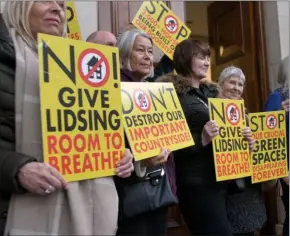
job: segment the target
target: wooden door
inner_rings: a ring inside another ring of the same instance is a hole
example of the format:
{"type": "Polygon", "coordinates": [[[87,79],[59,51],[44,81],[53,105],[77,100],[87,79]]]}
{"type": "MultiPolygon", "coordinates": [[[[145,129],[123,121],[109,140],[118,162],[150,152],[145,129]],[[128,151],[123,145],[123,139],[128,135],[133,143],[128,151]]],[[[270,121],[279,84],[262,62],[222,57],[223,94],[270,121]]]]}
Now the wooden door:
{"type": "Polygon", "coordinates": [[[246,2],[232,2],[229,1],[225,2],[215,2],[208,6],[208,12],[209,41],[213,50],[211,66],[212,70],[212,80],[217,81],[222,70],[227,66],[233,65],[242,69],[246,77],[246,85],[243,96],[246,106],[250,112],[254,112],[263,111],[264,104],[269,92],[269,83],[267,73],[267,66],[263,26],[262,3],[246,2]]]}

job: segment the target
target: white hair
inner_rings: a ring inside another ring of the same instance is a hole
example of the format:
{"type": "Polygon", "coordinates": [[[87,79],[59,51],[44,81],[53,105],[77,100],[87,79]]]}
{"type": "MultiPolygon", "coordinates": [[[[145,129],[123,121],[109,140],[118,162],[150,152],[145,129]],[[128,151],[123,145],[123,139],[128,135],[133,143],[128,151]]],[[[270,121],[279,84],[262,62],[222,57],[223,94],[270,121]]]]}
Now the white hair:
{"type": "Polygon", "coordinates": [[[278,74],[278,82],[283,89],[284,90],[288,90],[289,86],[289,56],[288,56],[285,58],[280,62],[278,74]]]}
{"type": "MultiPolygon", "coordinates": [[[[118,36],[116,45],[119,49],[120,59],[121,68],[126,69],[130,71],[132,71],[130,63],[130,59],[134,43],[137,36],[140,36],[149,39],[153,46],[153,42],[151,36],[143,31],[142,31],[138,29],[133,29],[124,32],[118,36]]],[[[150,73],[147,77],[152,77],[154,76],[154,72],[153,63],[151,68],[150,73]]]]}
{"type": "Polygon", "coordinates": [[[236,77],[237,77],[243,81],[244,83],[245,81],[245,76],[242,70],[239,68],[233,66],[229,66],[224,69],[220,75],[218,80],[218,84],[222,84],[225,80],[233,76],[236,77]]]}
{"type": "MultiPolygon", "coordinates": [[[[37,39],[34,38],[32,32],[30,28],[29,19],[29,15],[32,7],[35,2],[36,1],[19,1],[9,0],[5,3],[3,11],[3,18],[5,23],[8,28],[14,28],[18,34],[19,34],[29,47],[33,48],[37,48],[37,39]]],[[[67,25],[66,19],[63,28],[62,36],[65,37],[66,35],[67,25]]]]}

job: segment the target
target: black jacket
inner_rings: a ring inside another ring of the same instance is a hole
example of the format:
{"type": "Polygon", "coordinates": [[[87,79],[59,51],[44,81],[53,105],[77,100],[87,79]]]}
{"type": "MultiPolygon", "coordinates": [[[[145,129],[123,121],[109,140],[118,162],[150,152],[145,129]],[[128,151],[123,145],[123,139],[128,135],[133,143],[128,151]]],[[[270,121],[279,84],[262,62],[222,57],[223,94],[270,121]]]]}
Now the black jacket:
{"type": "Polygon", "coordinates": [[[27,163],[35,160],[34,158],[15,152],[15,66],[16,62],[14,48],[12,40],[0,14],[0,235],[3,235],[8,206],[11,193],[21,193],[25,191],[18,182],[16,176],[20,167],[27,163]]]}
{"type": "Polygon", "coordinates": [[[209,110],[207,106],[208,100],[207,98],[216,97],[218,92],[215,86],[210,86],[202,83],[198,89],[192,87],[189,80],[177,75],[168,75],[159,78],[156,82],[172,82],[179,97],[180,103],[195,143],[196,145],[175,151],[174,150],[174,155],[176,170],[176,177],[177,187],[194,184],[199,185],[201,184],[216,183],[216,182],[212,144],[203,147],[201,143],[201,135],[203,127],[209,120],[209,110]]]}

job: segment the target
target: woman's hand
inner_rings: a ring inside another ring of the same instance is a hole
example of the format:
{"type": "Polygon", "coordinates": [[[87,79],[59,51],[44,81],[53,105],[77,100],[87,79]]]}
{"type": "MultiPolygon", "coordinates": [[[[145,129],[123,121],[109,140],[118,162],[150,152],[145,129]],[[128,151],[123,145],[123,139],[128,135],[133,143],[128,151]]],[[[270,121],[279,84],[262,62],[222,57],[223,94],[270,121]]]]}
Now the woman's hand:
{"type": "Polygon", "coordinates": [[[123,158],[121,159],[117,165],[117,167],[116,171],[118,176],[122,178],[126,178],[131,176],[131,174],[134,170],[133,160],[133,156],[130,150],[129,149],[125,149],[125,153],[123,158]]]}
{"type": "Polygon", "coordinates": [[[54,192],[58,189],[67,189],[68,185],[60,174],[56,169],[49,165],[45,163],[31,162],[26,164],[19,169],[18,176],[18,180],[22,187],[29,191],[29,192],[34,193],[40,195],[47,195],[54,192]]]}
{"type": "Polygon", "coordinates": [[[289,187],[289,176],[285,177],[284,176],[283,180],[289,187]]]}
{"type": "Polygon", "coordinates": [[[212,142],[212,139],[219,134],[219,130],[218,126],[214,120],[209,120],[205,125],[202,132],[202,145],[205,146],[212,142]]]}
{"type": "Polygon", "coordinates": [[[287,99],[281,103],[282,108],[286,111],[289,111],[289,99],[287,99]]]}
{"type": "Polygon", "coordinates": [[[168,149],[162,148],[162,150],[160,154],[160,155],[150,158],[143,160],[143,164],[147,167],[154,166],[162,164],[166,162],[170,154],[170,151],[168,149]]]}
{"type": "Polygon", "coordinates": [[[245,127],[242,132],[244,137],[248,140],[250,152],[253,152],[255,147],[256,140],[252,137],[252,133],[250,128],[249,127],[245,127]]]}

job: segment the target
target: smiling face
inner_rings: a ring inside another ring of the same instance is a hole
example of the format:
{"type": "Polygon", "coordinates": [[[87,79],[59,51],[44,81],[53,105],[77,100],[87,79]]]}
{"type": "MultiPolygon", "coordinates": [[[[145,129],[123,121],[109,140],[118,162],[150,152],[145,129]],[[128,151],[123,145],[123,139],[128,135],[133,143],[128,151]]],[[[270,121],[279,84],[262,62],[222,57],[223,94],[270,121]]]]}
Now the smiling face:
{"type": "Polygon", "coordinates": [[[202,79],[207,77],[207,73],[209,68],[210,62],[210,57],[204,55],[200,53],[198,55],[193,57],[192,60],[192,72],[195,77],[199,79],[202,79]]]}
{"type": "Polygon", "coordinates": [[[149,75],[152,69],[153,63],[153,46],[150,40],[146,38],[141,36],[137,36],[134,42],[134,43],[131,54],[130,61],[131,70],[138,74],[142,77],[145,77],[149,75]]]}
{"type": "Polygon", "coordinates": [[[32,34],[35,39],[37,39],[37,33],[41,33],[58,36],[62,36],[64,24],[65,22],[65,6],[63,1],[37,1],[33,3],[29,16],[29,23],[32,34]]]}
{"type": "Polygon", "coordinates": [[[244,81],[238,77],[234,76],[230,76],[232,77],[227,78],[224,82],[220,84],[220,92],[222,96],[222,97],[235,100],[240,100],[243,93],[244,87],[244,81]]]}

